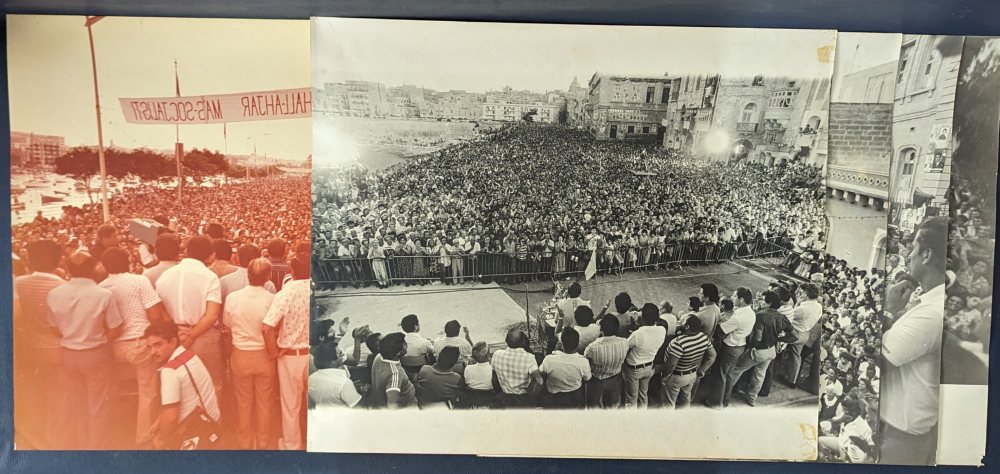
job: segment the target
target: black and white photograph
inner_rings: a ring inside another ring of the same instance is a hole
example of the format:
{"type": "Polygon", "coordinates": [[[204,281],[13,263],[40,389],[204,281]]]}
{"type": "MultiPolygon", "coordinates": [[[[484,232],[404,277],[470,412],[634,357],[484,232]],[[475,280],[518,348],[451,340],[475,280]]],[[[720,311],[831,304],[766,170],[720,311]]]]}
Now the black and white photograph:
{"type": "Polygon", "coordinates": [[[854,33],[839,33],[830,113],[829,152],[826,181],[827,206],[830,234],[824,255],[819,255],[823,293],[823,318],[820,326],[822,386],[819,416],[819,460],[823,462],[874,463],[877,459],[882,324],[881,319],[886,277],[884,264],[886,255],[890,161],[892,154],[893,98],[901,39],[900,34],[854,33]]]}
{"type": "Polygon", "coordinates": [[[836,43],[835,32],[428,22],[319,18],[313,20],[314,204],[312,355],[309,383],[309,449],[321,451],[383,450],[597,456],[815,459],[820,378],[819,323],[826,298],[822,274],[828,237],[826,173],[832,72],[836,43]],[[587,417],[595,423],[631,420],[650,426],[650,439],[627,451],[500,437],[526,420],[539,436],[587,417]],[[684,438],[666,426],[685,420],[714,427],[684,438]],[[399,433],[378,435],[382,447],[363,444],[385,422],[394,423],[399,433]],[[498,436],[473,436],[488,421],[498,436]],[[631,47],[658,52],[654,55],[631,53],[631,47]],[[455,431],[437,440],[442,425],[455,431]]]}
{"type": "Polygon", "coordinates": [[[942,343],[940,439],[938,445],[938,463],[980,465],[986,449],[986,416],[988,393],[988,356],[991,332],[996,212],[996,190],[998,139],[1000,121],[1000,37],[970,37],[965,40],[956,93],[953,128],[954,144],[951,166],[951,188],[948,195],[949,237],[948,269],[946,273],[945,328],[942,343]]]}
{"type": "Polygon", "coordinates": [[[879,407],[879,464],[932,465],[936,463],[941,371],[949,240],[949,193],[953,145],[951,137],[958,79],[964,39],[958,36],[903,35],[897,71],[892,126],[893,156],[890,174],[890,208],[886,265],[886,287],[883,308],[883,326],[879,407]]]}

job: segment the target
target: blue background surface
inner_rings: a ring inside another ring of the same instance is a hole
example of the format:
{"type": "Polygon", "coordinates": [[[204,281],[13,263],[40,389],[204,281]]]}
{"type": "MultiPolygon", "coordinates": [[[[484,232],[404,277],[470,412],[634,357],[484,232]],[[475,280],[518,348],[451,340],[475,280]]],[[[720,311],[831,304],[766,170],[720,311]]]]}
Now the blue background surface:
{"type": "MultiPolygon", "coordinates": [[[[139,1],[34,0],[4,2],[4,13],[98,15],[304,19],[313,16],[327,16],[553,23],[837,29],[843,31],[864,31],[975,35],[1000,35],[1000,0],[759,0],[638,0],[594,1],[516,0],[475,2],[466,0],[407,1],[403,0],[361,1],[357,0],[225,1],[211,3],[203,0],[139,1]]],[[[812,472],[874,471],[885,472],[914,472],[913,468],[878,466],[728,462],[569,460],[476,458],[472,456],[345,455],[269,452],[178,453],[172,452],[118,452],[86,453],[12,451],[11,329],[11,279],[9,252],[0,250],[0,467],[0,472],[65,472],[92,473],[213,472],[218,473],[285,472],[445,472],[518,473],[541,472],[781,472],[805,470],[812,472]]],[[[6,66],[6,46],[2,54],[4,94],[0,95],[0,125],[9,131],[6,66]]],[[[988,432],[987,468],[1000,466],[996,445],[998,424],[995,419],[988,432]]],[[[0,229],[10,228],[9,199],[0,199],[0,229]]],[[[651,61],[669,53],[669,48],[651,48],[648,52],[651,61]]],[[[0,165],[0,183],[9,186],[9,165],[0,165]]],[[[0,231],[0,249],[10,248],[10,233],[0,231]]],[[[996,412],[999,389],[994,386],[989,411],[996,412]]],[[[1,133],[0,150],[9,151],[9,133],[1,133]]],[[[625,451],[629,440],[607,439],[625,451]]],[[[944,471],[970,471],[974,468],[935,468],[944,471]]],[[[991,380],[997,380],[998,364],[991,366],[991,380]]],[[[990,356],[994,360],[999,345],[994,343],[990,356]]],[[[552,433],[556,436],[574,437],[574,433],[552,433]]],[[[6,22],[2,23],[3,35],[6,39],[6,22]]],[[[601,436],[597,428],[589,436],[601,436]]],[[[678,426],[679,430],[698,429],[678,426]]]]}

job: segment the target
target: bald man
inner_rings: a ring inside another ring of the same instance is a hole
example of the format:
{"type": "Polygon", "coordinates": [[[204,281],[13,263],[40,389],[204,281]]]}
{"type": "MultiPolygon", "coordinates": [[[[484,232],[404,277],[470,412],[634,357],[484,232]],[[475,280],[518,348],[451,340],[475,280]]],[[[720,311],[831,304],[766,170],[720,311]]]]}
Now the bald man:
{"type": "Polygon", "coordinates": [[[231,363],[237,408],[239,449],[273,449],[270,437],[273,401],[276,396],[277,384],[276,362],[267,355],[262,330],[262,321],[273,303],[274,295],[264,286],[270,283],[272,265],[267,258],[255,258],[249,262],[246,269],[249,285],[233,292],[227,296],[224,308],[224,323],[231,329],[233,349],[231,363]],[[251,418],[255,411],[256,420],[251,418]]]}

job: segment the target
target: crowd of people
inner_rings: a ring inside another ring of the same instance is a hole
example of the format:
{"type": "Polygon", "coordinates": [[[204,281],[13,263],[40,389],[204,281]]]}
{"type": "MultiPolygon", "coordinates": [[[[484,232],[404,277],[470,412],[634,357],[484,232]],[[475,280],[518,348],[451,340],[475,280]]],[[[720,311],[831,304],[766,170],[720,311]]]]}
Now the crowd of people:
{"type": "Polygon", "coordinates": [[[773,167],[750,162],[728,163],[712,162],[642,144],[594,140],[587,132],[555,125],[517,124],[482,133],[475,138],[378,171],[355,169],[326,171],[316,176],[314,220],[317,277],[325,286],[454,283],[472,280],[511,282],[582,274],[594,256],[598,272],[605,273],[654,268],[677,262],[719,260],[768,250],[768,244],[789,247],[794,240],[819,238],[825,221],[820,169],[798,161],[773,167]]]}
{"type": "Polygon", "coordinates": [[[103,223],[100,204],[65,208],[62,216],[13,226],[15,333],[15,437],[20,449],[303,449],[310,297],[310,176],[252,179],[214,187],[185,188],[180,202],[174,189],[140,185],[110,199],[111,220],[103,223]],[[153,234],[146,234],[129,224],[136,217],[152,221],[153,234]]]}
{"type": "Polygon", "coordinates": [[[976,182],[953,175],[952,186],[949,195],[949,210],[950,224],[947,298],[945,304],[946,347],[953,348],[943,360],[949,366],[942,369],[942,380],[946,383],[975,384],[984,385],[988,383],[988,371],[987,364],[991,326],[995,231],[995,204],[992,197],[995,193],[995,186],[976,186],[976,182]]]}
{"type": "Polygon", "coordinates": [[[781,279],[759,293],[743,286],[724,298],[715,284],[706,283],[676,312],[671,302],[635,303],[627,292],[620,293],[600,309],[583,300],[580,283],[571,284],[566,297],[557,301],[558,319],[542,345],[533,344],[523,328],[511,328],[499,348],[477,340],[457,321],[449,321],[435,338],[424,337],[418,315],[405,315],[398,324],[402,330],[356,326],[348,335],[349,319],[314,321],[311,346],[313,364],[309,382],[310,406],[369,408],[553,408],[602,409],[662,407],[685,408],[695,401],[717,409],[727,408],[736,396],[752,407],[769,389],[772,377],[787,374],[783,382],[794,387],[798,382],[803,346],[816,347],[815,328],[821,318],[820,288],[781,279]]]}

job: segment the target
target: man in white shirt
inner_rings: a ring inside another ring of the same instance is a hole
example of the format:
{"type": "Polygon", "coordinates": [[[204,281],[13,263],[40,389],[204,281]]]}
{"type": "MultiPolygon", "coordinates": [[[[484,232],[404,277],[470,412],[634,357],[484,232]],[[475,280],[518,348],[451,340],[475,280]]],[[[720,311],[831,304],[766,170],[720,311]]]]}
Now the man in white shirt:
{"type": "MultiPolygon", "coordinates": [[[[162,367],[159,370],[161,407],[155,426],[153,445],[155,449],[183,449],[180,428],[182,423],[190,416],[197,416],[196,411],[200,407],[207,416],[217,422],[221,418],[215,390],[211,377],[201,360],[193,351],[179,344],[179,339],[176,325],[168,321],[158,321],[150,324],[143,333],[153,361],[162,367]]],[[[212,444],[213,440],[200,440],[201,443],[212,444]]]]}
{"type": "Polygon", "coordinates": [[[443,348],[450,346],[458,347],[460,355],[456,369],[456,373],[460,373],[471,357],[473,344],[467,327],[463,327],[456,319],[445,323],[445,335],[436,339],[433,343],[433,354],[436,359],[443,348]],[[464,337],[459,336],[460,331],[464,332],[464,337]]]}
{"type": "Polygon", "coordinates": [[[315,362],[318,370],[309,376],[308,383],[308,393],[311,406],[355,407],[362,399],[343,364],[345,359],[343,353],[339,348],[336,340],[331,339],[324,342],[315,349],[315,362]]]}
{"type": "Polygon", "coordinates": [[[916,229],[908,258],[910,275],[919,282],[923,291],[916,304],[907,310],[906,305],[916,288],[907,279],[887,289],[884,309],[892,318],[892,325],[883,335],[882,344],[883,366],[880,403],[881,451],[879,462],[885,464],[925,465],[934,463],[936,457],[938,422],[942,332],[944,313],[946,257],[949,218],[941,216],[927,219],[916,229]]]}
{"type": "Polygon", "coordinates": [[[643,307],[641,315],[641,326],[632,333],[627,339],[628,351],[622,372],[624,378],[625,396],[625,408],[646,408],[648,404],[648,394],[649,382],[654,373],[654,361],[656,354],[664,342],[666,335],[666,328],[656,324],[659,317],[659,308],[653,304],[648,304],[643,307]]]}
{"type": "Polygon", "coordinates": [[[545,357],[538,371],[544,376],[547,392],[544,404],[547,408],[584,408],[585,404],[584,384],[591,378],[591,368],[588,360],[582,355],[576,352],[580,337],[574,328],[565,328],[561,335],[562,346],[565,352],[557,350],[545,357]]]}
{"type": "Polygon", "coordinates": [[[262,330],[262,322],[272,304],[275,296],[264,287],[270,282],[271,265],[268,259],[258,258],[250,261],[246,269],[249,286],[235,291],[228,296],[224,309],[224,324],[231,329],[232,337],[231,369],[237,408],[239,449],[270,449],[270,424],[273,402],[276,393],[277,375],[275,362],[267,355],[262,330]],[[256,424],[250,415],[256,414],[256,424]]]}
{"type": "Polygon", "coordinates": [[[58,406],[53,407],[57,414],[54,421],[58,424],[59,442],[48,449],[106,449],[108,428],[111,421],[109,410],[112,358],[109,342],[115,340],[121,333],[122,319],[113,294],[110,290],[98,287],[92,277],[98,261],[85,252],[76,252],[67,259],[68,270],[72,278],[65,284],[52,289],[47,295],[48,321],[60,334],[62,368],[58,371],[55,389],[60,393],[58,406]]]}
{"type": "Polygon", "coordinates": [[[278,445],[280,450],[304,450],[301,409],[306,397],[309,356],[309,328],[311,289],[310,284],[310,260],[308,256],[296,255],[289,263],[293,280],[286,282],[276,295],[263,321],[264,338],[270,352],[277,356],[277,368],[282,418],[282,438],[278,445]]]}
{"type": "Polygon", "coordinates": [[[799,338],[793,343],[789,344],[786,350],[790,352],[785,378],[792,387],[796,385],[801,364],[801,350],[810,339],[813,329],[819,321],[822,315],[822,305],[818,302],[819,288],[810,282],[799,287],[800,297],[804,296],[804,300],[792,311],[789,321],[799,338]]]}
{"type": "Polygon", "coordinates": [[[418,371],[420,365],[433,363],[435,354],[433,343],[419,334],[420,326],[417,315],[410,314],[402,318],[400,325],[405,334],[406,350],[402,357],[411,360],[402,360],[403,366],[416,367],[418,371]],[[414,363],[421,358],[424,362],[421,364],[414,363]]]}
{"type": "Polygon", "coordinates": [[[156,240],[155,252],[158,260],[157,264],[143,271],[143,276],[147,277],[155,287],[158,278],[168,269],[177,265],[180,253],[180,245],[175,235],[171,233],[165,233],[159,235],[156,240]]]}
{"type": "Polygon", "coordinates": [[[136,445],[143,448],[152,440],[151,429],[154,420],[153,411],[156,395],[156,371],[158,367],[152,360],[143,336],[144,331],[152,321],[168,320],[169,318],[159,297],[149,280],[141,275],[129,273],[130,259],[127,251],[117,246],[106,250],[101,260],[109,276],[97,286],[110,290],[113,294],[124,323],[122,333],[111,345],[112,352],[116,360],[132,365],[136,373],[138,404],[136,423],[136,445]]]}
{"type": "Polygon", "coordinates": [[[222,306],[221,289],[218,276],[208,268],[214,258],[214,247],[212,242],[207,236],[195,236],[188,240],[184,258],[175,266],[163,272],[156,282],[156,289],[168,313],[177,326],[181,345],[195,352],[212,375],[214,388],[221,391],[223,382],[224,366],[220,333],[215,325],[221,316],[222,306]]]}
{"type": "Polygon", "coordinates": [[[753,300],[753,293],[748,288],[740,287],[733,293],[734,311],[730,318],[719,325],[720,330],[724,334],[720,347],[718,360],[716,364],[719,371],[716,398],[712,400],[705,399],[706,404],[717,409],[721,409],[729,405],[732,384],[736,382],[729,380],[731,370],[744,352],[748,337],[751,333],[756,320],[756,314],[750,306],[753,300]]]}

